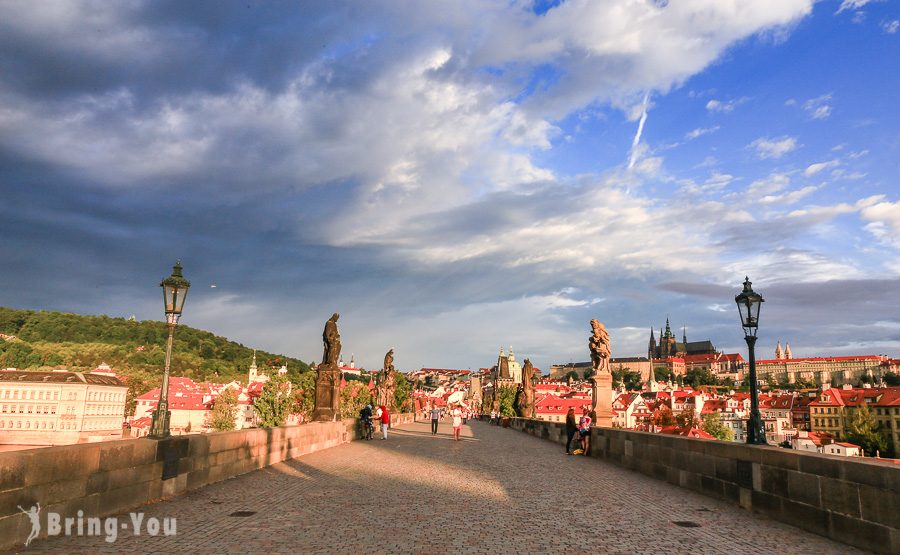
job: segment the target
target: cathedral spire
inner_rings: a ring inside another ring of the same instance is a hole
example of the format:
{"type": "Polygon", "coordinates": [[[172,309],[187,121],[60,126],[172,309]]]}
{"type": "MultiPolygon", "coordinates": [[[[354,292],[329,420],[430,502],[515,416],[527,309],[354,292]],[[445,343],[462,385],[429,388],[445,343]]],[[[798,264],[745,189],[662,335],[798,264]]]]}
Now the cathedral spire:
{"type": "Polygon", "coordinates": [[[789,343],[786,343],[786,346],[784,354],[784,358],[788,359],[789,360],[793,358],[789,343]]]}
{"type": "Polygon", "coordinates": [[[666,337],[668,337],[672,336],[669,319],[667,316],[665,332],[666,337]]]}
{"type": "Polygon", "coordinates": [[[686,330],[686,326],[683,325],[683,343],[685,346],[685,350],[687,347],[686,348],[687,343],[686,330]]]}
{"type": "Polygon", "coordinates": [[[784,354],[781,346],[780,339],[777,343],[775,351],[775,358],[776,360],[780,360],[784,358],[784,354]]]}

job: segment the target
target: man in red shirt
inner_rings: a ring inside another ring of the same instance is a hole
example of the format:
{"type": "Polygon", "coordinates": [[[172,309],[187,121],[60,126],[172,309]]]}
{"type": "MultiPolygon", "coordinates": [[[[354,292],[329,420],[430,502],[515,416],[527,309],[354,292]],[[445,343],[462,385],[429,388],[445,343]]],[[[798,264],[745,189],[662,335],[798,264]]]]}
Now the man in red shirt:
{"type": "Polygon", "coordinates": [[[380,406],[381,412],[381,419],[382,439],[385,440],[387,439],[389,425],[390,423],[390,418],[387,407],[384,405],[380,406]]]}

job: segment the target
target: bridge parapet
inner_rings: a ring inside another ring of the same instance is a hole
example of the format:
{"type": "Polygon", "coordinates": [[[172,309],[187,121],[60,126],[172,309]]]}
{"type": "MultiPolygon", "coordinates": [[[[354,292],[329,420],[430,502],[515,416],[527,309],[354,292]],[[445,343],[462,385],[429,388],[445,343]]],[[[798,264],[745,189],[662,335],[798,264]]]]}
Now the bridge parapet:
{"type": "MultiPolygon", "coordinates": [[[[900,466],[870,459],[848,458],[789,450],[770,446],[752,446],[741,443],[704,440],[619,429],[594,427],[591,434],[591,455],[615,464],[670,483],[737,504],[744,508],[838,541],[878,553],[900,553],[900,466]]],[[[564,445],[566,441],[565,424],[530,419],[512,418],[509,427],[564,445]]]]}
{"type": "MultiPolygon", "coordinates": [[[[0,453],[0,550],[10,549],[26,540],[32,527],[28,517],[19,510],[19,506],[27,510],[39,502],[42,516],[51,511],[64,517],[75,517],[80,509],[85,517],[100,517],[119,514],[143,505],[200,488],[206,485],[359,438],[356,419],[347,419],[339,422],[313,422],[296,426],[177,436],[161,441],[142,438],[42,448],[0,453]]],[[[392,425],[412,421],[412,414],[392,415],[392,425]]],[[[46,537],[44,526],[39,537],[46,537]]]]}

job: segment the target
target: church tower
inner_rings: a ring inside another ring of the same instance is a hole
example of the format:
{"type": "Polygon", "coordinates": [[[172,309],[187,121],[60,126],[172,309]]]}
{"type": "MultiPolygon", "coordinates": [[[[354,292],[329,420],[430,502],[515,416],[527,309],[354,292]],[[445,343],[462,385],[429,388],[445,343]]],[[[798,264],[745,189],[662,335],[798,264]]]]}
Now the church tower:
{"type": "Polygon", "coordinates": [[[780,360],[784,359],[784,353],[781,346],[780,340],[779,340],[776,347],[775,352],[775,358],[776,360],[780,360]]]}
{"type": "Polygon", "coordinates": [[[648,346],[648,358],[653,359],[656,355],[657,348],[653,327],[650,328],[651,333],[648,346]]]}
{"type": "Polygon", "coordinates": [[[784,354],[784,358],[789,360],[793,358],[789,343],[786,343],[786,346],[784,354]]]}
{"type": "Polygon", "coordinates": [[[258,381],[258,371],[256,353],[256,349],[253,352],[253,357],[252,362],[249,368],[248,379],[248,384],[253,382],[258,381]]]}

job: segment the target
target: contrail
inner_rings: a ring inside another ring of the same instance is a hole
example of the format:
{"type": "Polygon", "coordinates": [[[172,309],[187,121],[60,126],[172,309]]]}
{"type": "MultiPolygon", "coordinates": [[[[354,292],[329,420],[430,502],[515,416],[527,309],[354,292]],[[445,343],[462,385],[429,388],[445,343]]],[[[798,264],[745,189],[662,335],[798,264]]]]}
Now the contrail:
{"type": "Polygon", "coordinates": [[[647,111],[649,100],[649,90],[645,95],[642,105],[642,111],[637,130],[633,140],[628,167],[630,171],[636,162],[638,155],[638,147],[645,122],[647,118],[647,111]]]}

